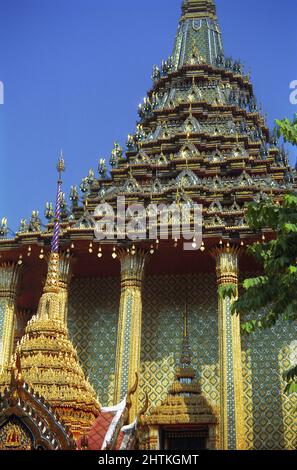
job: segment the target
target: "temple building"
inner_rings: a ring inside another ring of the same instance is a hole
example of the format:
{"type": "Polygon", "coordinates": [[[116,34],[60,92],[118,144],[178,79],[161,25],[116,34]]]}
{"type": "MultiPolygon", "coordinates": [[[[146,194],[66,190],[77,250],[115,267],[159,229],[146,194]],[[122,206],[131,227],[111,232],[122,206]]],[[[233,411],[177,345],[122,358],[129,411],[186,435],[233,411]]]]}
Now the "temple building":
{"type": "Polygon", "coordinates": [[[172,55],[152,70],[152,87],[139,107],[136,128],[128,137],[125,149],[115,142],[109,162],[100,159],[97,176],[92,168],[79,186],[72,186],[69,201],[62,192],[63,154],[59,159],[56,209],[50,201],[45,206],[46,227],[35,210],[29,219],[22,219],[17,233],[11,235],[7,219],[3,217],[0,229],[0,449],[81,449],[86,450],[163,449],[214,450],[295,449],[297,445],[296,395],[285,396],[283,373],[292,366],[296,353],[296,326],[281,322],[270,331],[260,331],[250,336],[242,335],[240,323],[247,319],[231,314],[232,303],[240,292],[222,299],[217,291],[220,286],[236,284],[260,269],[246,251],[250,244],[274,237],[269,228],[260,234],[250,230],[246,220],[247,204],[269,197],[280,204],[284,194],[295,186],[296,176],[275,134],[270,132],[256,100],[250,78],[240,62],[226,56],[214,0],[184,0],[172,55]],[[128,208],[133,204],[150,209],[156,205],[202,206],[202,245],[194,237],[186,251],[184,240],[175,234],[171,219],[168,238],[159,211],[155,215],[156,238],[145,225],[143,236],[121,236],[99,240],[95,235],[99,217],[98,206],[104,204],[114,209],[123,231],[130,225],[132,215],[122,222],[118,207],[119,199],[128,208]]]}

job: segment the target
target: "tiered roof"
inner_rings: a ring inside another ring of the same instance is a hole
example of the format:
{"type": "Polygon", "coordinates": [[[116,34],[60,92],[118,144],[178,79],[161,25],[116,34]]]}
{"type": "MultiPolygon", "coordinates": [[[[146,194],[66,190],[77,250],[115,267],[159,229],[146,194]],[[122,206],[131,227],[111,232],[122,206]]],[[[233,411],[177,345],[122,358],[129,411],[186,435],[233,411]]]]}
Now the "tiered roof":
{"type": "MultiPolygon", "coordinates": [[[[140,202],[147,206],[150,202],[169,203],[178,200],[190,204],[195,202],[203,204],[204,236],[234,236],[245,237],[249,232],[245,218],[245,203],[268,196],[278,200],[294,183],[295,174],[290,167],[286,153],[278,144],[277,136],[270,133],[258,106],[249,75],[245,74],[241,62],[225,56],[214,2],[210,0],[185,0],[172,55],[159,66],[154,66],[152,76],[153,85],[138,108],[139,117],[135,132],[128,136],[126,154],[119,144],[115,143],[110,159],[111,173],[107,178],[107,166],[105,160],[101,160],[98,167],[99,179],[92,169],[80,184],[81,196],[76,186],[71,188],[71,208],[67,206],[66,198],[62,199],[62,219],[64,223],[65,234],[92,230],[94,223],[93,212],[98,203],[106,201],[115,205],[116,197],[124,194],[128,201],[140,202]]],[[[22,221],[17,240],[25,238],[30,234],[43,232],[38,214],[34,212],[29,223],[22,221]]],[[[51,230],[54,217],[53,206],[47,202],[46,215],[51,230]]]]}
{"type": "MultiPolygon", "coordinates": [[[[59,254],[60,214],[61,188],[61,173],[64,169],[64,162],[61,157],[58,166],[60,177],[58,183],[57,198],[54,227],[48,271],[43,293],[40,299],[37,315],[33,316],[26,326],[25,334],[17,346],[17,354],[22,364],[22,373],[24,381],[49,404],[57,415],[71,430],[74,436],[78,437],[86,432],[99,414],[100,407],[94,390],[86,378],[79,362],[77,353],[68,336],[68,329],[61,318],[59,254]]],[[[0,377],[0,392],[9,382],[10,367],[0,377]]]]}
{"type": "Polygon", "coordinates": [[[76,444],[72,434],[69,430],[59,419],[50,405],[36,392],[24,381],[22,373],[20,357],[18,355],[16,362],[11,369],[11,379],[10,384],[4,391],[3,395],[0,394],[0,428],[2,433],[2,437],[0,445],[0,450],[36,450],[40,448],[48,450],[72,450],[76,449],[76,444]],[[3,439],[3,434],[6,434],[6,439],[3,439]]]}

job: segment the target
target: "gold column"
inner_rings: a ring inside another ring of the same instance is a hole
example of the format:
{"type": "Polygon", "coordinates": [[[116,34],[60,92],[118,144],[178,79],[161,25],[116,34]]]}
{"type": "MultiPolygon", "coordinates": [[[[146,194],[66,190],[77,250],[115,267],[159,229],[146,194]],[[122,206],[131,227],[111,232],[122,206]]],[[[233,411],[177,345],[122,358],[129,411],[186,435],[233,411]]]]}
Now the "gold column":
{"type": "Polygon", "coordinates": [[[59,280],[60,294],[59,292],[60,300],[60,311],[61,319],[66,325],[68,317],[68,305],[69,289],[72,276],[72,269],[74,258],[70,253],[67,252],[60,255],[60,276],[59,280]]]}
{"type": "Polygon", "coordinates": [[[9,364],[13,350],[14,344],[15,320],[15,315],[16,299],[19,276],[22,266],[17,263],[9,262],[4,262],[0,264],[0,374],[9,364]]]}
{"type": "Polygon", "coordinates": [[[238,262],[240,250],[237,248],[227,247],[215,250],[214,254],[216,259],[216,267],[218,286],[224,286],[232,284],[235,288],[234,293],[231,297],[222,298],[219,296],[218,306],[219,322],[219,350],[220,372],[220,448],[223,450],[245,450],[245,444],[243,390],[242,359],[240,328],[240,318],[237,314],[232,315],[231,310],[232,303],[238,298],[238,262]]]}
{"type": "MultiPolygon", "coordinates": [[[[133,386],[135,382],[135,374],[139,373],[140,367],[141,340],[142,318],[142,288],[145,264],[147,256],[147,252],[140,249],[126,251],[121,249],[118,253],[121,264],[121,292],[118,327],[116,361],[115,386],[114,403],[119,403],[133,386]]],[[[132,398],[132,406],[130,410],[130,422],[133,422],[137,414],[138,396],[138,389],[132,398]]]]}

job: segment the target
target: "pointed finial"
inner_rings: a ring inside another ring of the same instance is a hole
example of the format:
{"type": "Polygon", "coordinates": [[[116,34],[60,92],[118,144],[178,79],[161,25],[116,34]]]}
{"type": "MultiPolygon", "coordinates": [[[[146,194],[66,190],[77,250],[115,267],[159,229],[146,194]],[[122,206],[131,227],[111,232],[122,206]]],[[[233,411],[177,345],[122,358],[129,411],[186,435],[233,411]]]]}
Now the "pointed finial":
{"type": "Polygon", "coordinates": [[[65,170],[65,166],[64,157],[61,149],[60,155],[57,166],[58,175],[57,188],[56,203],[55,214],[54,229],[51,247],[51,253],[49,262],[48,271],[44,292],[59,292],[59,246],[60,224],[61,212],[62,190],[62,174],[65,170]]]}
{"type": "Polygon", "coordinates": [[[60,152],[59,161],[58,159],[57,169],[59,176],[59,181],[61,181],[62,177],[62,172],[66,171],[65,170],[65,164],[63,151],[61,148],[60,152]]]}
{"type": "Polygon", "coordinates": [[[59,247],[59,241],[60,223],[61,211],[62,189],[62,174],[65,170],[65,163],[63,153],[63,151],[61,150],[59,159],[57,165],[58,176],[57,187],[56,204],[55,213],[55,217],[54,232],[52,242],[52,253],[58,253],[59,247]]]}

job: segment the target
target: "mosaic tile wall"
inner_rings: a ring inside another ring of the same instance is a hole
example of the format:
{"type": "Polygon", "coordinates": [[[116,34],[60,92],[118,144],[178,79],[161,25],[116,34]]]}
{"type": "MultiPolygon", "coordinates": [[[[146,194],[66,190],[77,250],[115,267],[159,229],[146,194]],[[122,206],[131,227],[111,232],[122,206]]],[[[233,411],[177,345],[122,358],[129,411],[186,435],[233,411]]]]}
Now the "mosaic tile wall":
{"type": "MultiPolygon", "coordinates": [[[[167,390],[173,379],[175,365],[179,359],[182,337],[182,319],[186,296],[188,299],[190,342],[193,358],[193,365],[202,384],[202,390],[215,410],[218,411],[219,399],[218,337],[216,283],[215,276],[197,274],[190,276],[155,276],[146,278],[143,296],[142,373],[140,400],[147,391],[152,406],[156,406],[165,398],[167,390]]],[[[245,399],[245,423],[249,448],[261,449],[292,448],[297,447],[297,419],[296,415],[297,397],[285,397],[281,392],[284,388],[284,383],[281,378],[283,371],[288,369],[297,359],[297,336],[296,326],[284,324],[269,332],[259,332],[252,336],[243,338],[243,364],[245,399]]],[[[71,337],[78,350],[81,361],[86,372],[98,393],[101,403],[106,406],[112,404],[113,392],[117,323],[120,288],[118,279],[78,279],[73,281],[70,295],[69,318],[69,326],[71,337]]]]}
{"type": "Polygon", "coordinates": [[[114,372],[118,311],[120,288],[120,284],[118,279],[73,279],[70,292],[69,301],[68,324],[71,339],[78,352],[80,360],[85,372],[98,394],[100,401],[103,406],[113,405],[114,372]]]}
{"type": "Polygon", "coordinates": [[[6,302],[4,299],[0,299],[0,356],[1,358],[3,347],[3,332],[5,316],[6,302]]]}
{"type": "Polygon", "coordinates": [[[183,327],[183,314],[185,307],[186,297],[188,299],[189,331],[193,365],[202,384],[202,389],[212,406],[217,408],[219,404],[218,347],[217,339],[217,318],[216,285],[215,278],[207,275],[188,275],[186,276],[165,276],[151,277],[146,279],[143,297],[143,322],[142,359],[143,369],[141,386],[143,391],[149,394],[151,406],[157,406],[166,396],[168,387],[172,383],[174,376],[174,369],[180,358],[183,327]]]}
{"type": "Polygon", "coordinates": [[[297,363],[297,331],[296,326],[285,323],[279,323],[272,331],[258,332],[248,337],[243,336],[242,340],[243,350],[243,367],[245,394],[245,416],[246,430],[249,448],[254,449],[288,449],[292,450],[297,448],[297,394],[289,396],[284,395],[285,383],[282,377],[283,373],[297,363]]]}

